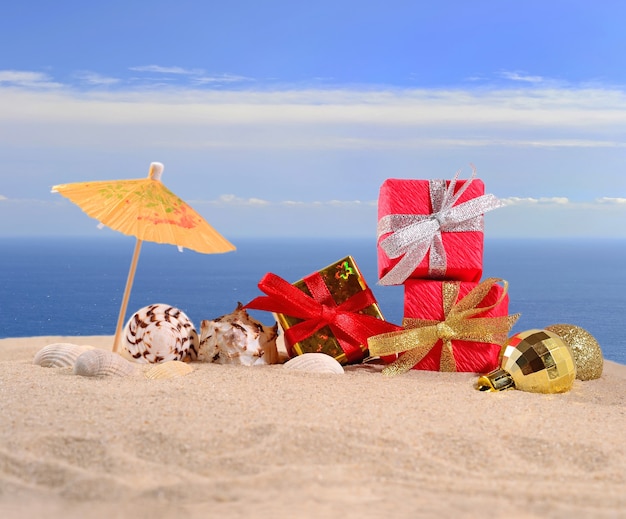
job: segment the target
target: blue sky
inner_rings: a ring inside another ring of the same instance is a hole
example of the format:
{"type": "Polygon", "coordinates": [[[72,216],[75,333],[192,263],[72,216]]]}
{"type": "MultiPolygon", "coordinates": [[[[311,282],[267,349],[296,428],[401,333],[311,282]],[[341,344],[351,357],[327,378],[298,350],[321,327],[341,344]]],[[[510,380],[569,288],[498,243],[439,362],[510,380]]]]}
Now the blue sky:
{"type": "Polygon", "coordinates": [[[626,236],[626,66],[625,3],[619,1],[474,1],[298,2],[111,1],[106,3],[22,1],[3,6],[0,18],[0,166],[0,236],[20,234],[97,234],[94,222],[49,188],[56,183],[146,176],[150,161],[165,163],[163,181],[230,239],[248,235],[375,236],[377,191],[385,178],[449,178],[460,168],[468,176],[473,162],[489,191],[508,204],[486,216],[487,236],[626,236]]]}

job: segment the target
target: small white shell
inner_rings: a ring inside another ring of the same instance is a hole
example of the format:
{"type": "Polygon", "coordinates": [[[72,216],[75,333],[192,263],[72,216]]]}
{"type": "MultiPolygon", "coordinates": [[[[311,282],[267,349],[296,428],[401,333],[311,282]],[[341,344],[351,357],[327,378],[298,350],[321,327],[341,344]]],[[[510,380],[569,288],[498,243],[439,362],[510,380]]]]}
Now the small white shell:
{"type": "Polygon", "coordinates": [[[135,364],[123,358],[119,354],[104,350],[96,349],[92,349],[81,354],[76,360],[74,366],[74,374],[89,377],[114,376],[124,377],[134,375],[138,373],[139,367],[135,364]]]}
{"type": "Polygon", "coordinates": [[[180,377],[190,373],[194,370],[189,364],[181,361],[167,361],[153,366],[144,372],[144,377],[148,379],[166,379],[180,377]]]}
{"type": "Polygon", "coordinates": [[[279,357],[276,343],[278,326],[266,326],[250,316],[239,302],[237,308],[231,313],[212,320],[205,320],[201,322],[200,344],[198,350],[198,361],[213,362],[220,364],[233,364],[250,366],[255,365],[265,365],[279,363],[279,357]]]}
{"type": "Polygon", "coordinates": [[[199,341],[197,331],[185,313],[174,307],[164,304],[153,304],[140,309],[130,318],[125,327],[122,346],[135,362],[144,363],[157,363],[175,360],[196,360],[199,341]]]}
{"type": "Polygon", "coordinates": [[[305,353],[288,360],[283,366],[288,369],[314,373],[343,374],[345,373],[343,366],[334,358],[324,353],[305,353]]]}
{"type": "Polygon", "coordinates": [[[79,356],[86,351],[92,349],[92,346],[78,345],[70,343],[55,343],[46,346],[39,351],[34,357],[33,364],[45,367],[72,367],[79,356]]]}

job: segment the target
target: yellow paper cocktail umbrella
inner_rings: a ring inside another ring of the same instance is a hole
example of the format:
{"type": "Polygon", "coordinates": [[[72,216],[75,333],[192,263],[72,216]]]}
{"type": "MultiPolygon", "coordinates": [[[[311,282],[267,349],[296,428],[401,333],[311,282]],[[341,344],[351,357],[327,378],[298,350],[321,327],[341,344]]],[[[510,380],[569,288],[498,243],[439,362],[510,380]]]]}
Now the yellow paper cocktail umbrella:
{"type": "Polygon", "coordinates": [[[160,180],[164,167],[161,163],[153,162],[150,166],[148,177],[142,179],[84,182],[57,185],[52,188],[52,192],[57,192],[70,200],[77,205],[87,214],[109,228],[137,238],[116,329],[113,351],[118,351],[127,307],[142,242],[147,241],[170,244],[204,253],[221,253],[235,250],[234,246],[220,234],[187,204],[168,189],[160,180]]]}

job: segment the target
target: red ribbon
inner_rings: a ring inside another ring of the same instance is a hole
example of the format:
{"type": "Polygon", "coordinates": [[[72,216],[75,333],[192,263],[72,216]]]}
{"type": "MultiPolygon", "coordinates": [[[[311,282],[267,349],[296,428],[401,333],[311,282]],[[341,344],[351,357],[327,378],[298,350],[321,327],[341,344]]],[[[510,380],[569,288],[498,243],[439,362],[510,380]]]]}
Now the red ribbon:
{"type": "Polygon", "coordinates": [[[317,272],[304,278],[304,282],[311,293],[311,297],[276,274],[266,273],[257,286],[267,295],[257,297],[243,307],[284,314],[304,320],[285,330],[285,342],[292,356],[291,345],[309,337],[324,326],[329,326],[342,348],[349,362],[357,361],[362,359],[361,345],[366,345],[368,337],[387,332],[401,330],[401,327],[369,315],[357,313],[376,302],[374,295],[369,288],[360,291],[339,305],[335,302],[321,275],[317,272]]]}

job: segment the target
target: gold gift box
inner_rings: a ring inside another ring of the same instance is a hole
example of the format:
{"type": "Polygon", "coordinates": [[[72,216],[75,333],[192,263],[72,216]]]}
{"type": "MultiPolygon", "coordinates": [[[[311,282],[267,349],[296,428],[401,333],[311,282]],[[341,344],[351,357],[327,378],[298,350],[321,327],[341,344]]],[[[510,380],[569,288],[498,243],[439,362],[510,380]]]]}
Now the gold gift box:
{"type": "MultiPolygon", "coordinates": [[[[350,255],[318,271],[337,305],[346,301],[352,296],[368,288],[364,279],[354,260],[350,255]]],[[[342,364],[347,364],[349,361],[339,341],[334,335],[329,326],[324,326],[309,337],[290,346],[293,353],[299,355],[306,353],[324,353],[330,355],[342,364]]],[[[285,330],[304,320],[284,314],[276,313],[276,318],[280,326],[285,330]]],[[[371,316],[384,320],[377,303],[374,303],[357,312],[371,316]]],[[[305,280],[302,279],[292,284],[310,297],[312,295],[307,286],[305,280]]],[[[367,344],[358,345],[361,351],[361,358],[352,360],[354,362],[362,360],[368,355],[367,344]]],[[[290,345],[286,344],[288,350],[290,345]]]]}

